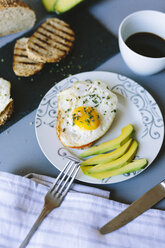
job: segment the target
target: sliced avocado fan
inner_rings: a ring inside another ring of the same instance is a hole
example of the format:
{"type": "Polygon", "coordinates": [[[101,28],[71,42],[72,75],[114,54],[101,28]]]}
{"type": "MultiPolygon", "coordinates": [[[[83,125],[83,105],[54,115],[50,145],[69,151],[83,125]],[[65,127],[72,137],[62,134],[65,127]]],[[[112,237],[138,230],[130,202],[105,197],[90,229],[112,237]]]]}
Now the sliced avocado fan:
{"type": "Polygon", "coordinates": [[[124,155],[117,159],[113,161],[106,163],[100,164],[93,166],[82,166],[81,168],[84,173],[85,171],[85,174],[90,176],[91,174],[105,172],[107,171],[116,169],[121,167],[129,163],[134,157],[136,153],[138,146],[138,145],[137,141],[134,140],[131,145],[129,149],[124,155]]]}
{"type": "Polygon", "coordinates": [[[97,146],[94,146],[85,151],[80,154],[80,157],[87,157],[92,155],[104,153],[108,151],[110,151],[121,146],[123,144],[129,139],[134,130],[134,129],[133,125],[129,124],[128,125],[123,128],[122,128],[120,136],[114,139],[103,143],[97,146]]]}
{"type": "MultiPolygon", "coordinates": [[[[105,171],[97,173],[94,173],[89,175],[87,174],[88,176],[98,179],[102,179],[110,177],[119,175],[133,172],[138,171],[146,167],[147,163],[148,163],[146,159],[137,159],[139,160],[135,160],[119,168],[113,170],[105,171]]],[[[91,165],[90,167],[92,167],[91,165]]],[[[86,168],[85,166],[84,168],[86,168]]],[[[84,174],[86,174],[85,172],[84,174]]]]}
{"type": "Polygon", "coordinates": [[[125,154],[128,149],[130,146],[132,142],[132,138],[130,138],[125,144],[113,151],[105,154],[101,154],[94,156],[93,157],[86,160],[82,162],[81,161],[81,166],[92,165],[101,164],[105,163],[110,162],[120,157],[125,154]]]}

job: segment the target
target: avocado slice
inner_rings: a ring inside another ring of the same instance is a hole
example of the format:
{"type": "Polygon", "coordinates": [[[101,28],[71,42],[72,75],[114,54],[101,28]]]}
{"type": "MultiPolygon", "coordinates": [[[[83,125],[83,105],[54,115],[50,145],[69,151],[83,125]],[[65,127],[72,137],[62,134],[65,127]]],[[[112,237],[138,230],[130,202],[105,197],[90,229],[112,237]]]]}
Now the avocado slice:
{"type": "Polygon", "coordinates": [[[91,165],[107,163],[108,162],[110,162],[120,157],[125,154],[129,147],[130,147],[132,140],[132,138],[130,138],[125,144],[115,150],[111,152],[110,153],[97,155],[82,162],[81,161],[81,166],[91,165]]]}
{"type": "Polygon", "coordinates": [[[129,139],[131,134],[132,134],[134,129],[133,125],[129,124],[128,125],[123,128],[122,128],[120,136],[114,139],[103,143],[97,146],[94,146],[83,152],[80,155],[81,158],[86,157],[97,154],[105,153],[106,152],[114,149],[119,147],[123,144],[129,139]]]}
{"type": "Polygon", "coordinates": [[[58,13],[63,13],[69,10],[84,0],[57,0],[54,6],[54,10],[58,13]]]}
{"type": "Polygon", "coordinates": [[[99,174],[98,173],[106,172],[107,171],[116,169],[121,167],[129,163],[134,157],[138,147],[138,145],[137,141],[134,140],[131,145],[128,151],[121,157],[115,160],[108,163],[100,164],[93,166],[82,166],[81,168],[83,172],[87,175],[93,174],[95,173],[99,174]]]}
{"type": "Polygon", "coordinates": [[[58,1],[56,0],[42,0],[42,2],[47,11],[52,12],[50,11],[54,11],[54,7],[56,2],[58,1]]]}
{"type": "Polygon", "coordinates": [[[102,172],[98,173],[89,174],[88,176],[98,179],[102,179],[118,175],[123,174],[129,173],[141,170],[142,169],[145,167],[146,167],[147,163],[148,163],[146,159],[140,159],[136,160],[122,167],[112,170],[102,172]]]}

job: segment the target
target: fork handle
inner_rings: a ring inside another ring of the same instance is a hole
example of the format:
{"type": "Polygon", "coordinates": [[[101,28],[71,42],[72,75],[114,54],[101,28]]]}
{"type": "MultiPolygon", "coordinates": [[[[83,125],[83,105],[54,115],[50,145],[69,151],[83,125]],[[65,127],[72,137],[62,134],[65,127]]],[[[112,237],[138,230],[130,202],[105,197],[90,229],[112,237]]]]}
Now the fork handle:
{"type": "Polygon", "coordinates": [[[37,229],[38,227],[46,216],[47,216],[50,211],[49,209],[48,211],[48,209],[44,207],[41,212],[39,216],[29,232],[26,237],[22,243],[19,247],[20,248],[25,248],[29,242],[34,233],[37,229]]]}

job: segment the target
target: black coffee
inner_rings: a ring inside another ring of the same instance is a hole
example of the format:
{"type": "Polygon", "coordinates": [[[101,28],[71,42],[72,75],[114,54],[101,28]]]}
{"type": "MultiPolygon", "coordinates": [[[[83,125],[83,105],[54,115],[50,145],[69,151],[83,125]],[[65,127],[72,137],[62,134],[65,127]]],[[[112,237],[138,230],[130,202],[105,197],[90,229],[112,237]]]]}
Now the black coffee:
{"type": "Polygon", "coordinates": [[[125,42],[128,47],[135,52],[141,55],[154,58],[158,58],[165,57],[165,39],[162,38],[152,33],[146,32],[138,32],[140,33],[136,33],[127,38],[127,39],[125,42]]]}

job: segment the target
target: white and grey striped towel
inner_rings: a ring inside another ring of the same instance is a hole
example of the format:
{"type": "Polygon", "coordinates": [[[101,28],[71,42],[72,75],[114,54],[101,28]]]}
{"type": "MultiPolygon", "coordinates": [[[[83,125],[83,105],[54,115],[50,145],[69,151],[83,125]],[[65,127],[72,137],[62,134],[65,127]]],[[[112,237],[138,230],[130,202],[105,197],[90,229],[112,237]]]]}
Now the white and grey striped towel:
{"type": "MultiPolygon", "coordinates": [[[[128,206],[108,199],[109,192],[90,187],[75,184],[59,208],[53,210],[44,220],[32,238],[27,248],[115,248],[165,248],[165,211],[151,209],[125,226],[114,232],[106,235],[101,235],[98,230],[103,225],[118,214],[128,206]]],[[[31,179],[2,172],[0,174],[0,248],[15,248],[19,246],[40,213],[43,205],[45,195],[53,180],[52,178],[33,175],[29,175],[31,179]]]]}

